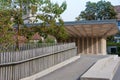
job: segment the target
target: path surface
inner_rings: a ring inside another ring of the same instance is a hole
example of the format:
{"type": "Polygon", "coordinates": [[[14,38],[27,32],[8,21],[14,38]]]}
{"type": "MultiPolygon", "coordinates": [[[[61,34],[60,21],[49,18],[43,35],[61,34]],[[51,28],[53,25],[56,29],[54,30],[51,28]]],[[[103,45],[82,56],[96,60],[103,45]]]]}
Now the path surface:
{"type": "Polygon", "coordinates": [[[35,80],[80,80],[80,76],[86,72],[97,60],[107,57],[108,56],[104,56],[98,55],[100,56],[96,55],[89,55],[85,56],[87,55],[82,55],[81,58],[72,63],[69,64],[53,72],[47,75],[37,79],[35,80]]]}
{"type": "Polygon", "coordinates": [[[116,72],[114,78],[113,76],[113,80],[120,80],[120,64],[116,72]]]}

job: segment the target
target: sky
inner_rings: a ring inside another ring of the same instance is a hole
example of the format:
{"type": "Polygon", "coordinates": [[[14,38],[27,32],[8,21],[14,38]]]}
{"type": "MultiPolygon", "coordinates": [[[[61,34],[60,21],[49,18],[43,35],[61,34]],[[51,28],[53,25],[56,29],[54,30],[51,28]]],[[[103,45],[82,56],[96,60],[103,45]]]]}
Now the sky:
{"type": "MultiPolygon", "coordinates": [[[[75,17],[77,17],[80,13],[82,11],[85,9],[86,2],[90,1],[93,2],[97,2],[101,0],[51,0],[52,2],[56,2],[60,4],[65,1],[66,1],[67,5],[67,9],[65,11],[61,16],[64,21],[75,21],[75,17]]],[[[104,0],[107,1],[111,2],[112,5],[120,5],[120,0],[104,0]]]]}

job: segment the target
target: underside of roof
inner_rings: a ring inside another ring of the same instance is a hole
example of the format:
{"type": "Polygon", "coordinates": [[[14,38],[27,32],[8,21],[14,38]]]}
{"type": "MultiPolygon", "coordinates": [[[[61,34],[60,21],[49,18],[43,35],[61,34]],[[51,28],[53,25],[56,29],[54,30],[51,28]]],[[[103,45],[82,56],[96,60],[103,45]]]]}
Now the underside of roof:
{"type": "Polygon", "coordinates": [[[115,20],[98,20],[100,21],[97,20],[95,21],[86,21],[72,22],[65,22],[65,28],[68,33],[71,37],[107,37],[113,35],[114,35],[119,31],[118,28],[117,21],[115,20]]]}

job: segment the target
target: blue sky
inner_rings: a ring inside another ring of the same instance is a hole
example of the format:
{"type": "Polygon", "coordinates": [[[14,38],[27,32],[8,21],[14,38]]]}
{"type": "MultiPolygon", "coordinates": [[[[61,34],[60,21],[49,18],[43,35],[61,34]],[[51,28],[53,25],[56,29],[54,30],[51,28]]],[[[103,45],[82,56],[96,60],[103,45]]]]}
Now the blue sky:
{"type": "MultiPolygon", "coordinates": [[[[92,2],[96,2],[101,0],[51,0],[52,2],[56,2],[60,4],[64,1],[66,1],[67,5],[67,9],[66,10],[61,16],[64,21],[75,21],[75,17],[77,17],[80,13],[81,11],[85,9],[86,2],[91,1],[92,2]]],[[[112,5],[120,5],[120,0],[106,0],[104,1],[108,1],[112,3],[112,5]]]]}

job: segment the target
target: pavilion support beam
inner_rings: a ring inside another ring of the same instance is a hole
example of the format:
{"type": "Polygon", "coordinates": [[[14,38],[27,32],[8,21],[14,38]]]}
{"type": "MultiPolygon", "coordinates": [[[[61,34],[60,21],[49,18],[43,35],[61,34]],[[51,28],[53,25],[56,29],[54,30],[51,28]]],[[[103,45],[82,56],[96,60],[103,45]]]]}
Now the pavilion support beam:
{"type": "Polygon", "coordinates": [[[91,39],[91,53],[94,54],[93,48],[94,50],[93,41],[93,36],[91,39]]]}
{"type": "Polygon", "coordinates": [[[86,46],[87,50],[87,55],[89,52],[89,38],[87,37],[86,41],[87,39],[86,43],[87,41],[87,48],[86,46]]]}
{"type": "Polygon", "coordinates": [[[76,31],[77,33],[80,37],[84,35],[82,34],[81,33],[74,25],[73,27],[76,31]]]}
{"type": "Polygon", "coordinates": [[[92,40],[90,36],[89,41],[89,54],[93,53],[92,52],[92,47],[91,40],[92,40]]]}
{"type": "Polygon", "coordinates": [[[89,39],[89,54],[93,52],[91,51],[92,49],[91,38],[90,36],[89,39]]]}
{"type": "Polygon", "coordinates": [[[78,55],[80,52],[80,40],[81,39],[77,38],[77,42],[78,50],[78,55]]]}
{"type": "Polygon", "coordinates": [[[101,54],[101,44],[102,46],[101,41],[101,37],[99,37],[98,40],[98,54],[101,54]]]}
{"type": "Polygon", "coordinates": [[[98,54],[98,43],[99,45],[98,41],[98,37],[96,37],[96,54],[98,54]]]}
{"type": "Polygon", "coordinates": [[[97,37],[79,37],[81,38],[76,38],[76,42],[78,49],[78,54],[82,54],[80,53],[85,54],[101,54],[105,55],[106,53],[106,38],[104,37],[101,38],[97,37]]]}
{"type": "Polygon", "coordinates": [[[82,37],[82,52],[84,55],[85,50],[84,52],[84,37],[82,37]]]}
{"type": "Polygon", "coordinates": [[[87,37],[88,35],[86,29],[82,26],[84,25],[81,26],[86,35],[87,37]]]}
{"type": "Polygon", "coordinates": [[[82,52],[82,38],[79,38],[79,48],[80,46],[79,51],[81,54],[82,52]]]}
{"type": "Polygon", "coordinates": [[[102,37],[101,40],[101,52],[104,56],[105,55],[107,54],[106,49],[106,37],[102,37]]]}
{"type": "Polygon", "coordinates": [[[74,32],[74,31],[67,27],[66,28],[72,35],[73,33],[75,37],[76,37],[80,36],[74,32]]]}

